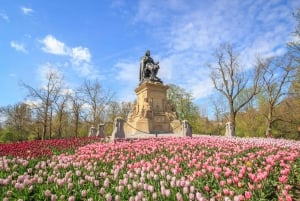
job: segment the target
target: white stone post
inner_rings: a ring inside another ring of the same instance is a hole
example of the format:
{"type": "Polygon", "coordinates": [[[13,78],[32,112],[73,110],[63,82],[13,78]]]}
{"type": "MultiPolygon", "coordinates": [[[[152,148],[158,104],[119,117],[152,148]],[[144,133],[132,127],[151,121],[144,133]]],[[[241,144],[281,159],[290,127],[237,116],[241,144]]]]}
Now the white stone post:
{"type": "Polygon", "coordinates": [[[89,137],[97,136],[96,135],[96,129],[92,126],[90,129],[88,136],[89,137]]]}
{"type": "Polygon", "coordinates": [[[96,136],[102,138],[106,137],[105,136],[104,131],[105,124],[99,124],[98,126],[98,130],[96,136]]]}
{"type": "Polygon", "coordinates": [[[123,139],[125,138],[124,125],[124,120],[120,117],[116,117],[116,119],[114,121],[112,136],[111,140],[119,139],[123,139]]]}
{"type": "Polygon", "coordinates": [[[192,128],[190,124],[189,124],[187,120],[183,120],[182,125],[182,132],[184,137],[192,137],[192,128]]]}
{"type": "Polygon", "coordinates": [[[232,122],[227,122],[226,125],[226,129],[225,136],[230,137],[235,137],[235,134],[233,130],[233,126],[232,122]]]}

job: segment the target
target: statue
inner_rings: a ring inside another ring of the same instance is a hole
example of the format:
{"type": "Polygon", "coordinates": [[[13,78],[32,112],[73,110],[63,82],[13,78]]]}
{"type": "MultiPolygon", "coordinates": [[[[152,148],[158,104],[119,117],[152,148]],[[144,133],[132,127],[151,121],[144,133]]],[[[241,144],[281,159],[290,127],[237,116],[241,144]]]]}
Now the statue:
{"type": "Polygon", "coordinates": [[[157,82],[163,83],[162,82],[157,76],[157,74],[159,67],[159,62],[154,62],[150,55],[150,50],[147,50],[145,54],[146,55],[142,57],[140,64],[140,74],[139,79],[141,83],[146,80],[157,82]]]}

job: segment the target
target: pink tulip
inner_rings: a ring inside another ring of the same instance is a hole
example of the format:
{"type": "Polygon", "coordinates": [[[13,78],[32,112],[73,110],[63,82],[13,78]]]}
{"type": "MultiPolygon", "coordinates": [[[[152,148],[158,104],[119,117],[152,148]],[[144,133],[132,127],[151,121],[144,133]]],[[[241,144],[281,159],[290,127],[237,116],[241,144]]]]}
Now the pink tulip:
{"type": "Polygon", "coordinates": [[[51,201],[56,201],[57,199],[57,195],[53,194],[51,196],[51,201]]]}
{"type": "Polygon", "coordinates": [[[225,188],[226,189],[223,189],[224,196],[225,195],[229,195],[230,193],[230,191],[229,190],[225,188]]]}
{"type": "Polygon", "coordinates": [[[46,197],[50,197],[51,195],[51,191],[47,189],[44,193],[44,194],[46,197]]]}
{"type": "Polygon", "coordinates": [[[289,178],[285,175],[283,175],[278,178],[279,182],[283,183],[283,184],[287,183],[288,179],[289,178]]]}
{"type": "Polygon", "coordinates": [[[177,201],[183,201],[182,195],[178,192],[176,194],[177,201]]]}
{"type": "Polygon", "coordinates": [[[110,193],[106,194],[105,197],[106,201],[112,201],[112,197],[110,193]]]}
{"type": "Polygon", "coordinates": [[[194,200],[195,198],[195,197],[194,193],[189,193],[189,198],[190,200],[194,200]]]}
{"type": "Polygon", "coordinates": [[[155,192],[153,193],[152,194],[152,199],[155,200],[157,199],[157,193],[155,192]]]}
{"type": "Polygon", "coordinates": [[[207,185],[204,187],[205,191],[210,192],[211,190],[209,186],[207,185]]]}
{"type": "Polygon", "coordinates": [[[251,192],[247,191],[245,191],[245,198],[247,199],[251,199],[252,195],[251,192]]]}
{"type": "Polygon", "coordinates": [[[87,195],[87,191],[86,190],[82,190],[81,192],[81,196],[84,197],[88,196],[87,195]]]}
{"type": "Polygon", "coordinates": [[[68,199],[68,201],[75,201],[75,197],[74,196],[70,196],[68,199]]]}

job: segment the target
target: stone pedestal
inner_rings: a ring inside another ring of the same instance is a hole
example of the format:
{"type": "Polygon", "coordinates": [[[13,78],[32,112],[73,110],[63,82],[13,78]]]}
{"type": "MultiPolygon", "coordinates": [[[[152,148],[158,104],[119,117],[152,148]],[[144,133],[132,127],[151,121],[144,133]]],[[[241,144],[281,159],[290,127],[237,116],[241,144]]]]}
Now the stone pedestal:
{"type": "Polygon", "coordinates": [[[180,122],[177,118],[175,108],[167,101],[166,96],[168,86],[164,85],[160,82],[144,81],[135,90],[137,97],[137,101],[128,117],[127,124],[125,124],[125,132],[130,134],[143,133],[171,133],[175,132],[180,129],[180,122]]]}

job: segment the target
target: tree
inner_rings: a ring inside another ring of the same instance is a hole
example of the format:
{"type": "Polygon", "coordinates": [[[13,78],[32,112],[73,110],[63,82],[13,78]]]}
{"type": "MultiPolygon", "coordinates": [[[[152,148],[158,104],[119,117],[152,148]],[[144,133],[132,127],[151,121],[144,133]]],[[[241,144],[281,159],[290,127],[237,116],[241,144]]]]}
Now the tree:
{"type": "Polygon", "coordinates": [[[215,96],[213,100],[211,101],[213,108],[214,112],[215,122],[214,126],[216,131],[215,131],[217,135],[219,135],[221,134],[221,130],[223,129],[227,119],[226,111],[226,107],[225,103],[224,98],[215,96]]]}
{"type": "Polygon", "coordinates": [[[35,88],[27,84],[23,83],[21,84],[24,88],[28,90],[28,97],[34,99],[31,104],[33,108],[37,110],[38,111],[37,116],[41,118],[42,122],[43,131],[42,135],[42,139],[46,139],[46,135],[49,134],[49,138],[51,138],[52,126],[53,104],[58,98],[62,89],[62,81],[63,79],[59,72],[53,69],[49,69],[46,74],[45,77],[45,82],[43,86],[39,88],[35,88]]]}
{"type": "Polygon", "coordinates": [[[107,121],[110,122],[114,122],[114,119],[118,116],[120,116],[120,110],[121,112],[120,104],[118,102],[114,101],[110,101],[108,104],[107,111],[107,121]]]}
{"type": "Polygon", "coordinates": [[[283,98],[287,93],[289,88],[291,75],[292,75],[295,69],[293,66],[293,57],[288,54],[280,57],[276,57],[265,59],[258,59],[258,65],[262,67],[263,74],[262,75],[262,94],[265,100],[265,108],[266,110],[264,116],[266,120],[266,128],[265,135],[267,136],[271,133],[272,127],[275,121],[282,120],[280,114],[276,113],[276,109],[279,104],[284,100],[283,98]]]}
{"type": "Polygon", "coordinates": [[[23,103],[18,103],[12,106],[10,105],[4,108],[3,109],[3,113],[5,114],[6,120],[6,125],[8,128],[10,136],[10,140],[16,140],[16,141],[29,139],[28,138],[29,133],[30,135],[31,114],[31,110],[29,106],[27,104],[23,103]]]}
{"type": "Polygon", "coordinates": [[[89,81],[91,80],[85,80],[82,86],[79,90],[81,99],[89,108],[88,113],[86,117],[86,121],[87,121],[93,125],[96,125],[104,121],[105,115],[105,108],[112,98],[113,95],[108,91],[105,91],[102,87],[99,81],[100,80],[89,81]]]}
{"type": "Polygon", "coordinates": [[[80,117],[82,112],[82,108],[84,103],[80,97],[78,90],[77,92],[76,90],[74,94],[70,96],[70,98],[72,105],[73,122],[73,123],[75,127],[75,137],[78,137],[79,131],[80,117]]]}
{"type": "Polygon", "coordinates": [[[66,108],[68,102],[69,96],[69,94],[67,93],[63,94],[61,94],[59,98],[54,102],[56,113],[58,127],[57,130],[57,135],[60,139],[62,137],[63,123],[63,121],[67,119],[67,117],[64,117],[67,115],[66,108]]]}
{"type": "Polygon", "coordinates": [[[262,137],[266,136],[264,134],[265,129],[264,122],[264,118],[261,113],[261,111],[256,108],[252,107],[246,107],[246,109],[244,109],[237,114],[236,120],[238,123],[236,126],[236,132],[238,136],[243,137],[258,137],[258,136],[262,137]]]}
{"type": "Polygon", "coordinates": [[[297,24],[295,30],[293,34],[294,37],[293,38],[294,40],[288,43],[289,50],[294,56],[296,63],[297,61],[299,65],[300,63],[300,8],[298,8],[298,11],[294,14],[295,20],[296,18],[297,24]]]}
{"type": "Polygon", "coordinates": [[[120,113],[119,115],[125,120],[127,120],[129,114],[133,106],[133,103],[131,102],[121,102],[120,105],[120,113]]]}
{"type": "Polygon", "coordinates": [[[172,104],[176,106],[176,111],[178,116],[180,120],[184,120],[187,119],[194,110],[195,109],[194,105],[192,101],[192,95],[184,90],[185,89],[181,88],[178,86],[171,84],[167,92],[167,98],[171,103],[172,104]]]}
{"type": "Polygon", "coordinates": [[[171,84],[170,86],[169,84],[169,88],[167,91],[167,99],[170,103],[176,107],[176,112],[180,120],[186,120],[190,123],[193,128],[193,132],[198,133],[202,132],[206,130],[205,127],[207,127],[207,122],[208,124],[207,118],[202,118],[199,109],[200,108],[193,103],[192,95],[184,90],[184,89],[178,86],[171,84]]]}
{"type": "Polygon", "coordinates": [[[289,51],[289,53],[293,55],[296,65],[296,72],[289,91],[289,96],[299,100],[300,102],[300,7],[297,12],[297,13],[294,14],[294,16],[297,22],[297,25],[293,34],[294,37],[293,38],[294,40],[288,43],[289,51]]]}
{"type": "MultiPolygon", "coordinates": [[[[216,90],[222,94],[227,100],[229,109],[229,120],[233,125],[233,133],[235,136],[236,117],[237,113],[256,95],[258,94],[259,90],[258,86],[261,72],[260,71],[260,66],[255,66],[254,71],[252,76],[251,84],[248,78],[246,77],[242,67],[240,66],[239,59],[239,55],[234,52],[232,46],[228,44],[224,44],[219,47],[215,53],[216,65],[209,65],[211,72],[211,79],[216,90]],[[247,93],[243,93],[247,88],[247,93]]],[[[250,71],[247,76],[250,77],[250,71]]]]}

